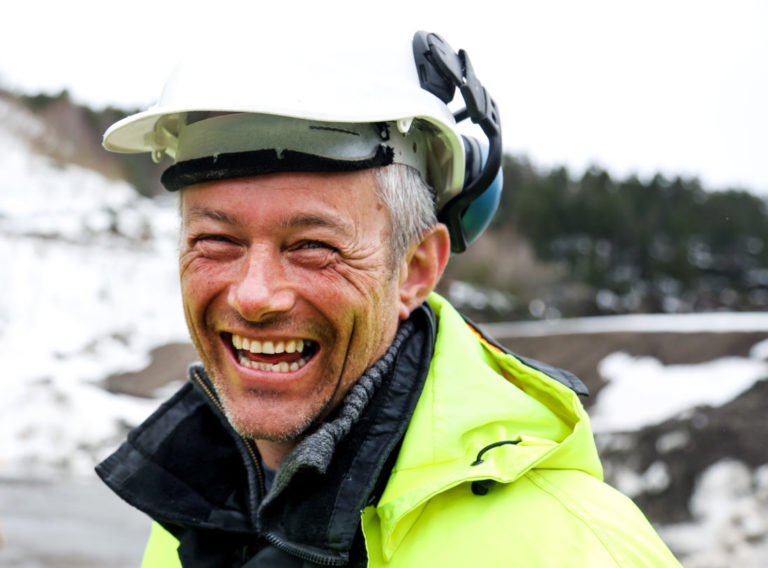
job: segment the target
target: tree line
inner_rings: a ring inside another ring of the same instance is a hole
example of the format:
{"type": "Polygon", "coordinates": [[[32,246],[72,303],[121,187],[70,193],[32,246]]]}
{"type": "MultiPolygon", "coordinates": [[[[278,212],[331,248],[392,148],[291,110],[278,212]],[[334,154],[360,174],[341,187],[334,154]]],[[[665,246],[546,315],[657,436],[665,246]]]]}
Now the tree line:
{"type": "Polygon", "coordinates": [[[565,269],[556,284],[560,286],[567,282],[587,288],[589,292],[578,305],[565,305],[557,309],[570,315],[640,312],[685,312],[723,309],[736,310],[764,309],[768,304],[768,212],[766,201],[751,193],[741,190],[710,191],[703,189],[698,179],[668,178],[658,174],[645,182],[634,176],[624,179],[613,179],[606,170],[595,167],[575,177],[564,166],[545,171],[536,170],[526,159],[506,156],[504,162],[504,190],[500,207],[491,228],[491,237],[501,242],[526,239],[540,261],[558,264],[565,269]]]}

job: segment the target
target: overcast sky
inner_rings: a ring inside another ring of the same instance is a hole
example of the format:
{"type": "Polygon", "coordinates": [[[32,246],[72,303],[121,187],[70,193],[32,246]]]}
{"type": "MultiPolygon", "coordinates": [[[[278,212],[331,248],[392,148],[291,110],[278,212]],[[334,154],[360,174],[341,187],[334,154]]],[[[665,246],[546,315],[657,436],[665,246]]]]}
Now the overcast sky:
{"type": "Polygon", "coordinates": [[[592,163],[603,167],[619,178],[635,173],[644,179],[656,172],[699,177],[706,188],[740,187],[768,196],[768,3],[756,0],[700,1],[648,0],[640,2],[584,0],[575,1],[389,0],[381,2],[317,0],[313,2],[221,0],[204,4],[189,0],[61,1],[28,0],[7,6],[0,25],[0,85],[30,92],[68,90],[77,100],[99,106],[141,107],[152,103],[159,94],[165,75],[188,39],[205,46],[222,32],[261,36],[311,28],[337,40],[385,42],[421,28],[439,33],[454,47],[468,50],[476,71],[500,107],[506,149],[529,156],[538,166],[567,165],[575,175],[592,163]]]}

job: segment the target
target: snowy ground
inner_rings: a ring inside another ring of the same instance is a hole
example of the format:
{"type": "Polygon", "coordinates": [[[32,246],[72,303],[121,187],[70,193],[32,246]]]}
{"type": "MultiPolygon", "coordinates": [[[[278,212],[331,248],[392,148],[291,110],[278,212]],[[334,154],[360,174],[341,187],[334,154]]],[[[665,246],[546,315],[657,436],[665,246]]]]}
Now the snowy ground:
{"type": "MultiPolygon", "coordinates": [[[[590,411],[598,442],[603,438],[610,439],[615,432],[630,432],[674,418],[683,418],[695,408],[705,406],[718,407],[733,400],[759,380],[768,378],[768,340],[753,346],[749,357],[727,357],[695,365],[664,365],[650,357],[633,357],[621,352],[613,353],[600,362],[600,374],[609,381],[590,411]]],[[[662,537],[683,561],[686,568],[765,568],[768,564],[768,451],[763,465],[753,469],[733,458],[724,458],[699,473],[688,505],[692,521],[659,527],[662,537]]],[[[624,471],[615,476],[614,483],[623,492],[633,498],[644,492],[663,491],[670,483],[670,473],[664,460],[660,459],[643,472],[624,471]]],[[[682,428],[656,441],[660,456],[689,441],[688,433],[682,428]]],[[[766,420],[764,415],[755,419],[766,420]]]]}
{"type": "Polygon", "coordinates": [[[46,481],[0,481],[0,519],[5,535],[5,544],[0,549],[0,566],[7,568],[134,568],[139,566],[149,530],[149,524],[146,518],[133,508],[117,499],[105,485],[92,478],[79,476],[46,481]]]}
{"type": "MultiPolygon", "coordinates": [[[[45,517],[46,505],[19,495],[48,496],[51,512],[66,518],[66,509],[79,501],[102,511],[104,501],[98,490],[85,489],[93,478],[92,467],[122,439],[126,428],[141,421],[160,401],[110,394],[98,385],[107,375],[144,368],[153,347],[187,338],[178,295],[176,271],[176,214],[173,202],[138,198],[127,185],[109,181],[85,169],[54,164],[31,151],[30,141],[43,134],[41,125],[0,99],[0,261],[4,268],[0,283],[0,359],[3,363],[0,404],[0,525],[6,524],[6,549],[0,549],[0,564],[15,566],[63,566],[61,552],[52,561],[23,559],[25,546],[43,546],[46,540],[22,536],[36,514],[45,517]]],[[[695,405],[725,403],[768,375],[768,344],[760,343],[748,357],[730,357],[697,365],[665,366],[656,360],[615,353],[603,359],[599,370],[608,382],[591,412],[598,433],[637,429],[686,412],[695,405]],[[664,383],[665,399],[642,400],[651,389],[637,389],[641,377],[645,384],[664,383]]],[[[691,507],[697,521],[661,528],[665,538],[686,560],[686,568],[751,567],[768,566],[768,466],[754,471],[737,462],[723,462],[701,473],[691,507]]],[[[697,316],[651,316],[591,319],[557,323],[559,330],[611,329],[618,330],[768,330],[768,314],[709,314],[697,316]]],[[[145,536],[143,522],[131,520],[123,529],[114,518],[110,524],[96,515],[91,522],[125,531],[127,547],[136,547],[145,536]]],[[[504,328],[505,333],[538,334],[553,330],[549,322],[504,328]]],[[[634,483],[663,483],[663,472],[649,471],[634,483]]],[[[71,509],[72,523],[86,522],[71,509]]],[[[134,519],[115,504],[121,518],[134,519]]],[[[111,566],[124,561],[113,557],[111,566]]],[[[56,528],[40,525],[42,532],[56,528]]],[[[98,556],[87,561],[99,565],[98,556]]]]}
{"type": "Polygon", "coordinates": [[[599,372],[608,382],[590,412],[595,432],[633,431],[677,416],[694,407],[702,405],[719,406],[731,400],[748,389],[758,380],[768,378],[768,340],[754,346],[749,357],[727,357],[704,363],[692,365],[664,365],[652,357],[634,357],[621,352],[611,354],[600,363],[599,372]]]}

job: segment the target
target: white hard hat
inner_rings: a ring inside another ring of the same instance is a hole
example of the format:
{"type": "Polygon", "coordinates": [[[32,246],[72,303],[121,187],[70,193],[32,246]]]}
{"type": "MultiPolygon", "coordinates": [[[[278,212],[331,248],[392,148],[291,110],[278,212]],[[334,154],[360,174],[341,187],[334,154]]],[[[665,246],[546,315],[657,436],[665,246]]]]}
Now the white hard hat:
{"type": "MultiPolygon", "coordinates": [[[[111,126],[104,135],[104,148],[118,152],[151,152],[157,162],[166,154],[180,163],[210,155],[234,154],[239,152],[270,149],[291,150],[339,162],[369,159],[382,143],[391,149],[391,160],[416,167],[435,192],[437,208],[462,191],[464,183],[465,149],[454,118],[445,102],[421,87],[411,43],[369,42],[367,46],[328,50],[321,45],[307,47],[294,40],[278,46],[270,45],[268,52],[255,46],[248,52],[241,50],[188,56],[173,71],[157,104],[145,111],[128,117],[111,126]],[[357,149],[340,150],[344,138],[356,141],[357,149]],[[233,136],[230,129],[239,124],[241,135],[233,136]],[[344,137],[344,130],[354,133],[344,137]]],[[[183,178],[175,180],[176,185],[185,185],[183,178]]]]}
{"type": "Polygon", "coordinates": [[[339,48],[330,48],[327,41],[307,42],[305,37],[283,37],[264,46],[209,42],[203,54],[189,55],[173,71],[156,106],[115,123],[104,135],[104,148],[118,152],[151,152],[155,162],[167,154],[177,162],[166,170],[161,181],[170,191],[198,182],[281,171],[344,171],[400,163],[416,168],[434,192],[438,219],[448,227],[453,252],[460,252],[486,228],[499,204],[503,184],[500,118],[494,101],[480,83],[464,50],[457,53],[438,35],[420,31],[409,41],[349,41],[339,48]],[[482,129],[488,144],[459,134],[455,123],[468,118],[482,129]],[[467,107],[453,115],[448,106],[458,88],[467,107]]]}

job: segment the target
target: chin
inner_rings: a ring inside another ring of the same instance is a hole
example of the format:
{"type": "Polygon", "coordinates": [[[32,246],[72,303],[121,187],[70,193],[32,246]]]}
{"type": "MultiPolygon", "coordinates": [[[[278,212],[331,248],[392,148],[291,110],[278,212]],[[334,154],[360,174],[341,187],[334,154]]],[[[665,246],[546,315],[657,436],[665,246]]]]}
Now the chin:
{"type": "Polygon", "coordinates": [[[245,438],[275,442],[289,442],[296,441],[304,436],[314,425],[316,421],[315,415],[311,413],[307,416],[298,415],[294,407],[278,413],[275,409],[253,408],[239,408],[237,404],[232,404],[226,397],[222,397],[226,417],[236,432],[245,438]]]}

